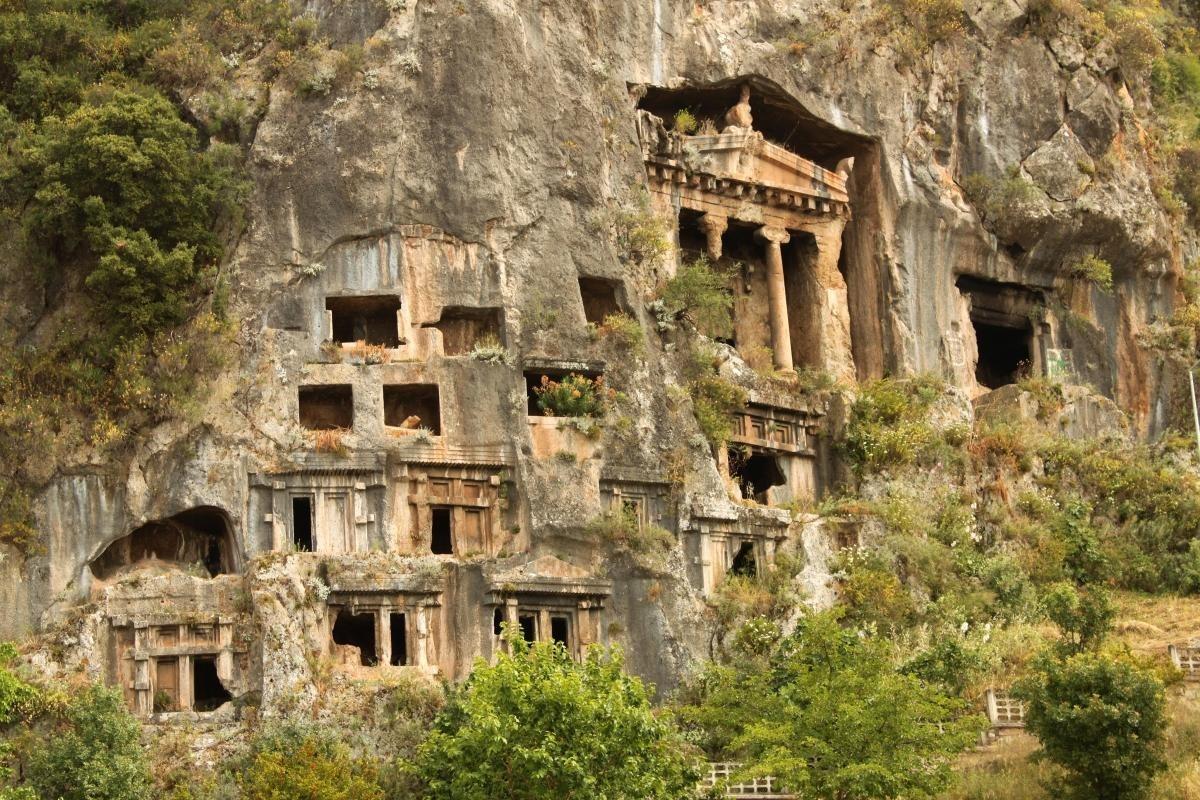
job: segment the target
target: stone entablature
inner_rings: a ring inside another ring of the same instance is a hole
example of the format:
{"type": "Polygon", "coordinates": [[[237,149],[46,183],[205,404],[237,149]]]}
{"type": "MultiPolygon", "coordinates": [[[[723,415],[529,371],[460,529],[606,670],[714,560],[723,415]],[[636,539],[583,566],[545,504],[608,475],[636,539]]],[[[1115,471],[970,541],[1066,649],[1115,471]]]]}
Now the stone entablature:
{"type": "Polygon", "coordinates": [[[661,120],[646,111],[639,111],[639,130],[647,172],[653,190],[677,195],[684,207],[785,228],[798,227],[818,216],[848,217],[851,212],[845,178],[764,139],[763,134],[750,130],[728,129],[721,134],[687,136],[663,131],[661,120]]]}
{"type": "MultiPolygon", "coordinates": [[[[484,576],[487,582],[485,607],[488,611],[488,623],[498,640],[502,623],[518,627],[524,631],[526,638],[538,641],[561,641],[575,658],[582,659],[591,645],[601,643],[601,613],[607,599],[612,594],[612,582],[592,575],[587,571],[552,556],[544,556],[514,567],[485,569],[484,576]]],[[[496,641],[497,647],[503,647],[503,642],[496,641]]]]}
{"type": "Polygon", "coordinates": [[[732,442],[767,451],[812,457],[816,456],[815,444],[819,426],[818,418],[788,409],[751,403],[735,415],[733,421],[733,432],[729,438],[732,442]]]}

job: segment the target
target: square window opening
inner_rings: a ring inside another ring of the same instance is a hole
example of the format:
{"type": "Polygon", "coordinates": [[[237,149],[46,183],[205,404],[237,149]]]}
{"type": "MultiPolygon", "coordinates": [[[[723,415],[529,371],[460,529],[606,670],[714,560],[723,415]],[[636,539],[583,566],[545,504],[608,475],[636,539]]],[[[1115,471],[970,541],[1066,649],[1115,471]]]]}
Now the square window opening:
{"type": "Polygon", "coordinates": [[[428,429],[433,435],[441,435],[441,423],[439,389],[436,384],[398,384],[383,386],[384,414],[385,426],[416,430],[420,428],[428,429]]]}
{"type": "Polygon", "coordinates": [[[299,387],[299,420],[302,427],[311,430],[326,430],[349,429],[353,427],[353,390],[349,384],[334,385],[304,386],[299,387]]]}
{"type": "Polygon", "coordinates": [[[441,555],[453,555],[452,509],[445,507],[433,507],[431,511],[431,553],[441,555]]]}
{"type": "Polygon", "coordinates": [[[443,352],[445,356],[456,356],[470,353],[479,342],[492,340],[503,346],[501,308],[448,307],[443,310],[440,320],[432,326],[438,329],[442,334],[443,352]]]}
{"type": "Polygon", "coordinates": [[[326,309],[332,320],[332,340],[340,344],[350,344],[361,342],[372,345],[396,348],[402,344],[399,334],[399,322],[398,313],[402,305],[398,296],[390,295],[371,296],[326,297],[326,309]]]}
{"type": "Polygon", "coordinates": [[[540,398],[536,390],[541,388],[543,378],[558,382],[570,375],[578,375],[594,380],[602,375],[599,371],[591,370],[576,370],[552,369],[528,370],[524,371],[527,393],[528,416],[546,416],[546,412],[539,403],[540,398]]]}

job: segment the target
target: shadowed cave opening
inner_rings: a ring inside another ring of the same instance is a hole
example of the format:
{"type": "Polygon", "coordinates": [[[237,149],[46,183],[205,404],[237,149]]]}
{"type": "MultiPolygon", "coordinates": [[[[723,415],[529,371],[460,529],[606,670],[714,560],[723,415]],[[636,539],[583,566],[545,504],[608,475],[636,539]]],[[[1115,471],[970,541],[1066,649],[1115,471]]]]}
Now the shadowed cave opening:
{"type": "Polygon", "coordinates": [[[730,566],[729,573],[733,575],[752,578],[757,576],[758,568],[754,545],[750,542],[744,542],[735,555],[730,566]]]}
{"type": "Polygon", "coordinates": [[[182,569],[200,565],[210,577],[235,571],[232,525],[227,514],[217,507],[199,506],[179,513],[167,518],[149,522],[110,544],[90,565],[93,575],[102,581],[141,565],[162,564],[182,569]]]}
{"type": "Polygon", "coordinates": [[[739,447],[729,447],[728,456],[730,477],[736,481],[744,499],[752,499],[763,505],[768,505],[769,488],[786,484],[786,478],[779,464],[779,459],[771,455],[745,450],[739,447]]]}
{"type": "Polygon", "coordinates": [[[422,428],[426,429],[433,435],[441,435],[440,399],[439,388],[436,384],[392,384],[383,386],[384,425],[414,430],[422,428]]]}
{"type": "Polygon", "coordinates": [[[608,316],[617,314],[622,311],[618,298],[618,286],[617,282],[602,278],[580,277],[578,283],[586,321],[591,324],[601,325],[608,316]]]}
{"type": "Polygon", "coordinates": [[[354,613],[348,609],[340,609],[337,615],[332,633],[334,644],[356,647],[359,651],[360,665],[365,666],[373,666],[377,665],[376,630],[376,619],[374,613],[354,613]]]}
{"type": "Polygon", "coordinates": [[[479,308],[455,306],[444,308],[438,323],[429,326],[437,329],[442,333],[443,353],[447,356],[456,356],[470,353],[479,342],[491,338],[503,345],[501,308],[483,307],[479,308]]]}
{"type": "Polygon", "coordinates": [[[196,656],[192,661],[193,693],[193,709],[199,712],[213,711],[232,699],[232,696],[220,681],[217,670],[216,656],[196,656]]]}

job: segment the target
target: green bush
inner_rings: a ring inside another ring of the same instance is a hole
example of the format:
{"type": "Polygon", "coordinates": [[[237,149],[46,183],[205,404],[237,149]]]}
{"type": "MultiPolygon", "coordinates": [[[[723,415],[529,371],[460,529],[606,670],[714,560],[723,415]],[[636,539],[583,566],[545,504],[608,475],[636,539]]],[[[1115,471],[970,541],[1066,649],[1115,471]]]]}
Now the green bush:
{"type": "Polygon", "coordinates": [[[694,113],[688,108],[677,110],[672,119],[672,128],[675,132],[687,135],[695,133],[699,127],[699,123],[694,113]]]}
{"type": "Polygon", "coordinates": [[[836,613],[811,613],[799,619],[794,633],[766,646],[758,634],[736,639],[743,649],[732,654],[728,664],[709,664],[686,693],[677,713],[703,743],[711,759],[744,761],[743,777],[775,776],[779,787],[803,797],[836,800],[843,798],[933,798],[951,782],[955,757],[974,742],[983,723],[980,717],[966,715],[965,703],[894,667],[888,642],[839,627],[836,613]]]}
{"type": "Polygon", "coordinates": [[[601,324],[596,328],[596,332],[601,336],[636,354],[643,353],[645,334],[638,320],[628,314],[622,312],[607,315],[601,324]]]}
{"type": "Polygon", "coordinates": [[[667,311],[675,317],[688,320],[702,333],[711,337],[726,338],[732,335],[733,320],[732,315],[733,299],[729,287],[730,273],[711,263],[706,256],[702,255],[681,265],[675,276],[667,282],[659,295],[667,311]]]}
{"type": "Polygon", "coordinates": [[[852,466],[860,473],[874,472],[890,466],[900,466],[918,462],[941,442],[941,435],[929,424],[928,413],[941,388],[937,382],[928,378],[909,380],[884,379],[863,385],[851,411],[851,416],[840,447],[852,466]]]}
{"type": "Polygon", "coordinates": [[[40,709],[42,702],[42,692],[35,686],[29,683],[19,676],[14,669],[17,659],[17,649],[9,642],[0,642],[0,726],[10,725],[19,721],[31,719],[40,709]]]}
{"type": "Polygon", "coordinates": [[[543,374],[539,386],[534,387],[538,405],[547,416],[580,417],[603,417],[612,401],[614,392],[605,385],[603,375],[593,379],[586,376],[571,373],[558,382],[543,374]]]}
{"type": "Polygon", "coordinates": [[[45,738],[31,755],[26,776],[27,782],[43,800],[150,800],[151,779],[147,758],[141,746],[139,725],[126,709],[124,699],[119,691],[94,685],[74,696],[66,708],[65,719],[52,736],[45,738]]]}
{"type": "Polygon", "coordinates": [[[414,768],[426,785],[425,800],[586,800],[597,797],[613,800],[674,800],[691,794],[699,777],[685,756],[682,742],[668,723],[654,715],[645,686],[625,673],[620,652],[592,648],[582,663],[576,663],[561,645],[542,643],[530,645],[510,631],[505,633],[512,652],[501,654],[494,665],[478,662],[468,682],[453,693],[449,706],[439,717],[434,731],[422,745],[414,768]]]}
{"type": "Polygon", "coordinates": [[[1113,288],[1113,276],[1111,263],[1095,255],[1091,254],[1082,258],[1070,266],[1070,275],[1092,283],[1105,292],[1111,292],[1113,288]]]}
{"type": "Polygon", "coordinates": [[[1016,693],[1027,703],[1026,728],[1039,739],[1046,757],[1067,771],[1061,788],[1063,796],[1085,800],[1136,800],[1147,795],[1155,775],[1164,768],[1161,752],[1166,722],[1164,686],[1152,673],[1127,658],[1095,653],[1081,653],[1064,660],[1041,658],[1033,675],[1018,684],[1016,693]]]}
{"type": "Polygon", "coordinates": [[[620,550],[628,552],[642,565],[657,569],[663,566],[667,555],[675,544],[675,536],[671,532],[652,524],[641,525],[633,508],[622,508],[602,514],[588,524],[586,530],[589,535],[620,550]]]}
{"type": "Polygon", "coordinates": [[[260,735],[248,764],[238,778],[243,800],[383,800],[384,794],[377,780],[377,768],[369,761],[352,757],[347,747],[329,736],[311,729],[283,728],[260,735]]]}
{"type": "Polygon", "coordinates": [[[1116,612],[1108,595],[1100,586],[1081,590],[1068,583],[1059,583],[1049,587],[1042,599],[1043,606],[1049,619],[1057,625],[1060,631],[1060,650],[1067,655],[1098,649],[1111,629],[1116,612]]]}

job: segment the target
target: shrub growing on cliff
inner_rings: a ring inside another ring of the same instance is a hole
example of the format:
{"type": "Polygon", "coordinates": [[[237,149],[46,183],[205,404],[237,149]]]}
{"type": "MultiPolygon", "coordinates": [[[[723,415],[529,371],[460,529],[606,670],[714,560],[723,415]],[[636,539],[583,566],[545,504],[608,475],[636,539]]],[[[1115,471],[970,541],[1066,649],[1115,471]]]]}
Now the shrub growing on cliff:
{"type": "Polygon", "coordinates": [[[249,762],[239,779],[243,800],[383,800],[384,795],[377,781],[375,766],[368,761],[354,758],[345,745],[314,729],[285,727],[265,733],[255,742],[249,762]]]}
{"type": "Polygon", "coordinates": [[[940,436],[929,423],[928,412],[942,387],[933,380],[926,377],[905,381],[885,379],[864,385],[852,408],[842,447],[849,461],[859,472],[872,472],[887,467],[914,463],[940,442],[940,436]]]}
{"type": "Polygon", "coordinates": [[[456,692],[420,751],[415,768],[426,784],[426,800],[585,800],[602,797],[611,800],[674,800],[691,795],[698,776],[683,755],[682,743],[669,724],[654,715],[644,685],[624,672],[620,652],[592,648],[583,663],[576,663],[561,645],[542,643],[530,645],[510,632],[505,635],[513,652],[500,655],[494,666],[479,662],[467,683],[456,692]]]}
{"type": "Polygon", "coordinates": [[[1111,292],[1113,288],[1113,280],[1112,265],[1107,261],[1091,253],[1072,264],[1069,271],[1071,275],[1091,283],[1106,292],[1111,292]]]}
{"type": "Polygon", "coordinates": [[[1164,768],[1161,752],[1166,722],[1164,687],[1152,673],[1126,658],[1094,653],[1080,653],[1065,660],[1043,659],[1032,676],[1018,685],[1018,693],[1027,702],[1026,728],[1040,739],[1045,756],[1068,771],[1060,788],[1064,796],[1084,800],[1135,800],[1147,796],[1155,775],[1164,768]]]}
{"type": "Polygon", "coordinates": [[[684,263],[673,278],[666,282],[661,293],[661,298],[667,311],[676,317],[686,319],[694,325],[700,332],[713,337],[729,337],[732,333],[732,313],[733,299],[729,289],[729,274],[710,262],[707,256],[703,255],[684,263]]]}
{"type": "Polygon", "coordinates": [[[965,704],[893,666],[887,642],[841,628],[834,613],[813,613],[801,619],[794,633],[772,644],[757,636],[738,636],[740,650],[728,665],[710,664],[690,691],[695,700],[678,711],[682,719],[702,734],[711,757],[744,760],[746,776],[774,775],[783,788],[806,798],[846,799],[933,798],[950,783],[954,758],[974,742],[983,720],[965,714],[965,704]]]}
{"type": "Polygon", "coordinates": [[[151,782],[147,757],[141,746],[139,725],[127,710],[121,692],[92,685],[72,699],[58,728],[31,756],[27,774],[27,782],[43,800],[149,800],[151,782]]]}

